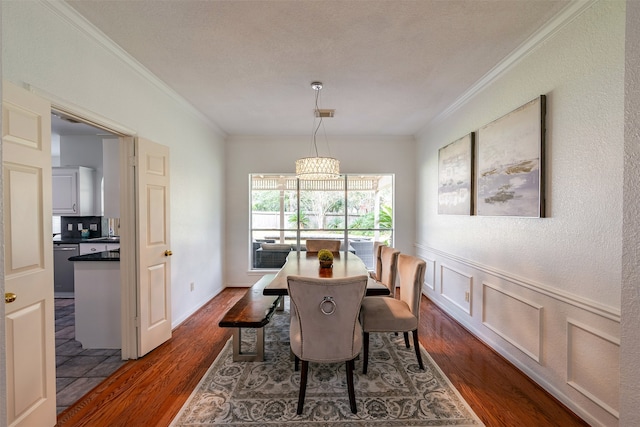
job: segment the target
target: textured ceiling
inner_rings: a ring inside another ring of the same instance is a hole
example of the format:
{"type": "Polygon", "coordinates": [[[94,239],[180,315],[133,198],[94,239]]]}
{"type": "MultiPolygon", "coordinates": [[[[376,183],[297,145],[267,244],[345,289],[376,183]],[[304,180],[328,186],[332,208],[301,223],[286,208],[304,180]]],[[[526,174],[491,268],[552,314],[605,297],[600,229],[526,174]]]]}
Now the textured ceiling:
{"type": "Polygon", "coordinates": [[[526,0],[480,0],[450,1],[414,0],[306,1],[302,0],[228,1],[151,1],[67,1],[71,6],[229,135],[299,135],[312,133],[313,125],[314,92],[309,85],[315,79],[324,82],[318,106],[337,110],[335,117],[324,122],[326,133],[336,135],[413,135],[457,99],[566,5],[568,1],[526,0]]]}

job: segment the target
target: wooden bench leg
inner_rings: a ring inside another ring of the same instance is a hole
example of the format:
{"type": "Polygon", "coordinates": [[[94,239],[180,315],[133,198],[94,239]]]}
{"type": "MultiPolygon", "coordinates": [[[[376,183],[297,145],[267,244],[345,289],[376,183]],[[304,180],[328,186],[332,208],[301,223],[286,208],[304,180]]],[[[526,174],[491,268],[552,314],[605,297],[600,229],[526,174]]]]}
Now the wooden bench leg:
{"type": "Polygon", "coordinates": [[[233,361],[264,361],[264,327],[261,328],[256,328],[256,335],[255,352],[242,352],[242,328],[233,328],[233,361]]]}

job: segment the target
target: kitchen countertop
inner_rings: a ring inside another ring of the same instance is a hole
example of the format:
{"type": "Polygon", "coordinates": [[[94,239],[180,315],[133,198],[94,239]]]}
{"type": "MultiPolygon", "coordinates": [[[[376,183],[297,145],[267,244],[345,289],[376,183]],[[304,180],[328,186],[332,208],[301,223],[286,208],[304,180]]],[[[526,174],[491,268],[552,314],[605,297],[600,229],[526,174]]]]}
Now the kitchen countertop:
{"type": "Polygon", "coordinates": [[[63,238],[59,235],[56,235],[53,239],[54,244],[57,243],[73,244],[84,243],[115,243],[117,244],[121,242],[119,236],[110,238],[106,236],[102,237],[94,238],[63,238]]]}
{"type": "Polygon", "coordinates": [[[100,262],[105,261],[120,261],[120,253],[119,248],[115,250],[105,251],[70,257],[69,260],[78,262],[83,261],[96,261],[100,262]]]}

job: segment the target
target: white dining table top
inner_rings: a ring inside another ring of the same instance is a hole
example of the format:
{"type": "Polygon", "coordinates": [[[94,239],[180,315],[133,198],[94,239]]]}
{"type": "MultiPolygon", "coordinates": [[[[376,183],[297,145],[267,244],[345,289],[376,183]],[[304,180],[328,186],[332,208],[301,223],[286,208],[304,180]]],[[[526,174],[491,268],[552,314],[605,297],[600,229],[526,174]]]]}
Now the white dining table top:
{"type": "MultiPolygon", "coordinates": [[[[286,262],[269,285],[264,288],[263,295],[288,295],[287,277],[293,275],[316,278],[340,278],[364,275],[370,275],[363,261],[353,253],[347,252],[348,253],[341,252],[335,255],[332,268],[320,268],[316,253],[312,253],[292,251],[288,256],[286,262]]],[[[387,295],[390,293],[388,288],[383,284],[374,280],[370,277],[367,286],[367,295],[387,295]]]]}

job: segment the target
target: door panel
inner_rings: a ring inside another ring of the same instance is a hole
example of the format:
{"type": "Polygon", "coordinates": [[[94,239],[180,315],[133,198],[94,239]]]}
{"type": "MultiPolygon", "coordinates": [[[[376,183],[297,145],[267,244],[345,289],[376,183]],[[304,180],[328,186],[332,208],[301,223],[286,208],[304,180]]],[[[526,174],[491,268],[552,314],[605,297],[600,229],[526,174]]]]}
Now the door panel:
{"type": "Polygon", "coordinates": [[[30,408],[38,404],[41,399],[46,398],[46,371],[44,357],[47,353],[46,344],[43,339],[35,339],[31,337],[45,337],[46,322],[43,322],[45,310],[44,304],[36,303],[15,311],[6,316],[6,326],[7,336],[12,345],[11,352],[7,351],[8,381],[14,391],[9,402],[9,416],[14,419],[27,413],[30,408]],[[20,355],[29,355],[24,358],[20,355]],[[31,335],[25,335],[27,331],[31,335]]]}
{"type": "Polygon", "coordinates": [[[140,262],[139,267],[138,313],[140,326],[138,330],[138,356],[142,356],[160,345],[171,337],[171,281],[169,217],[169,148],[141,138],[136,139],[136,152],[137,164],[136,171],[138,250],[140,262]]]}
{"type": "Polygon", "coordinates": [[[45,268],[45,256],[43,252],[45,245],[43,241],[44,235],[42,224],[42,170],[34,167],[26,167],[5,162],[3,166],[5,191],[10,203],[5,207],[5,214],[9,213],[5,218],[5,239],[9,239],[13,243],[5,254],[6,274],[11,275],[45,268]]]}
{"type": "Polygon", "coordinates": [[[54,307],[53,288],[53,245],[51,237],[51,186],[50,109],[49,103],[10,83],[3,82],[3,200],[5,260],[5,292],[16,294],[16,300],[5,305],[6,357],[7,380],[6,385],[7,419],[0,423],[11,426],[52,426],[56,424],[56,395],[54,307]]]}

